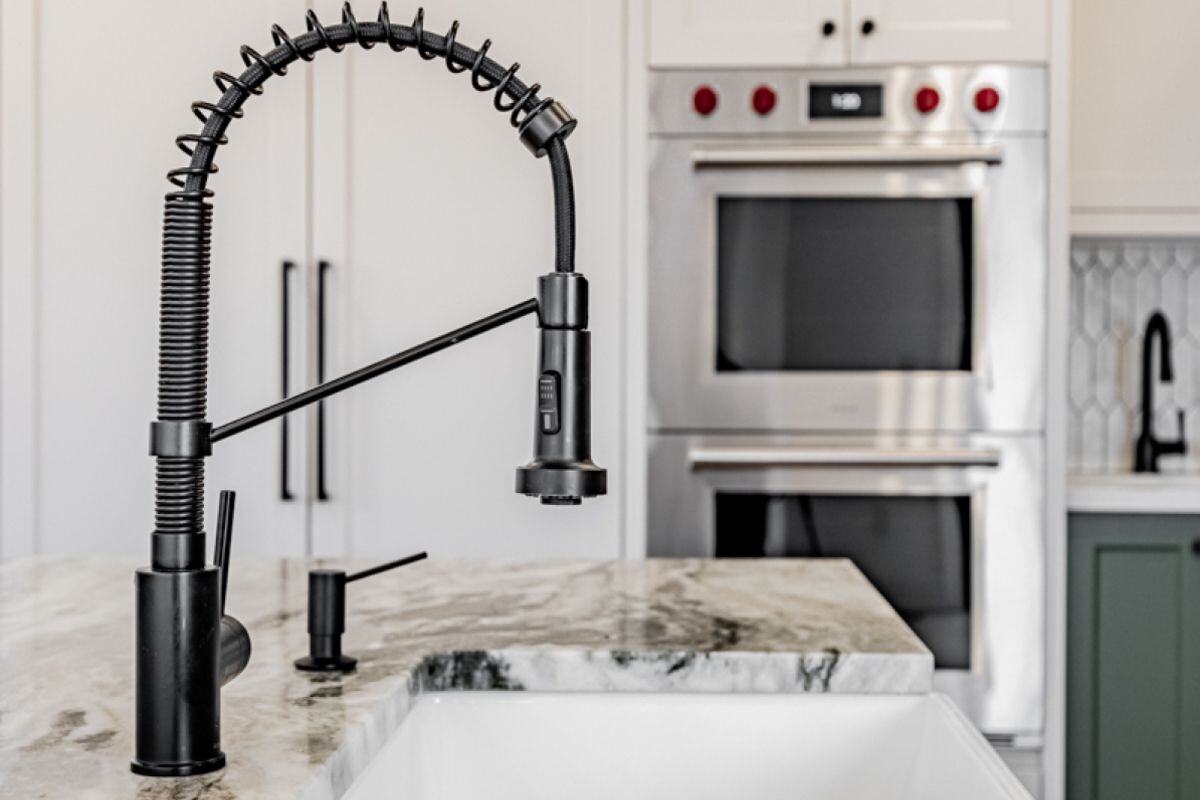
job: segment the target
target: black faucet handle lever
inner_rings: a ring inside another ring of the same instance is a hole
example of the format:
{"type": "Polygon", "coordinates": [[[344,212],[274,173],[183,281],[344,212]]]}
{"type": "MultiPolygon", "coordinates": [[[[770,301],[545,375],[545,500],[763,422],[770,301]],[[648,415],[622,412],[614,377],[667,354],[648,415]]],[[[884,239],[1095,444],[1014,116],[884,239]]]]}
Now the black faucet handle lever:
{"type": "Polygon", "coordinates": [[[217,536],[214,547],[214,564],[220,571],[220,613],[224,615],[229,576],[233,527],[236,493],[231,490],[221,490],[219,497],[219,503],[217,523],[217,536]]]}
{"type": "Polygon", "coordinates": [[[220,491],[213,563],[219,570],[219,610],[220,616],[219,639],[220,686],[225,685],[242,672],[248,663],[251,653],[251,640],[246,628],[235,618],[225,613],[230,567],[236,493],[230,489],[220,491]]]}

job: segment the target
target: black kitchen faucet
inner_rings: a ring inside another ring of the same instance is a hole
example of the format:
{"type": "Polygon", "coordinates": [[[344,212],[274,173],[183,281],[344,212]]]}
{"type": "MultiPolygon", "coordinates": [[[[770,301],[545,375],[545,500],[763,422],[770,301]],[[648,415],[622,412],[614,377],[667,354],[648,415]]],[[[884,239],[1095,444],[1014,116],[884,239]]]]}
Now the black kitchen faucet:
{"type": "Polygon", "coordinates": [[[540,364],[537,378],[533,461],[517,470],[516,490],[550,505],[573,505],[606,492],[606,473],[590,459],[590,353],[587,280],[574,272],[575,214],[571,169],[564,141],[577,123],[563,106],[515,77],[519,64],[506,68],[488,57],[489,39],[477,51],[456,42],[457,21],[442,36],[425,32],[420,10],[411,26],[392,25],[384,2],[375,22],[358,22],[346,3],[340,24],[326,26],[309,10],[306,33],[291,38],[279,25],[271,28],[275,47],[264,54],[242,46],[243,72],[213,74],[221,95],[217,103],[195,102],[191,108],[202,123],[201,132],[178,137],[176,142],[190,162],[167,176],[176,189],[166,196],[163,235],[157,418],[151,425],[150,452],[156,459],[155,529],[151,537],[151,565],[136,572],[136,743],[132,771],[150,776],[184,776],[214,771],[226,763],[220,744],[220,688],[243,671],[251,654],[247,629],[224,612],[234,511],[233,492],[222,492],[213,566],[206,565],[203,511],[205,458],[211,454],[212,444],[522,317],[536,313],[540,330],[540,364]],[[230,121],[242,117],[242,107],[273,76],[281,76],[298,60],[309,61],[322,49],[337,52],[354,43],[367,50],[380,43],[393,53],[413,49],[425,60],[443,59],[450,73],[468,72],[473,89],[494,93],[494,108],[508,115],[522,142],[537,157],[548,157],[553,184],[556,246],[556,270],[539,278],[537,296],[214,429],[206,419],[212,190],[206,185],[230,121]]]}
{"type": "Polygon", "coordinates": [[[1158,459],[1161,455],[1186,453],[1184,434],[1184,411],[1178,410],[1179,438],[1172,441],[1161,441],[1156,439],[1153,433],[1153,421],[1154,405],[1153,401],[1152,358],[1154,338],[1159,338],[1160,361],[1159,378],[1162,383],[1170,383],[1173,379],[1170,330],[1165,316],[1157,311],[1150,316],[1144,333],[1141,369],[1141,429],[1135,445],[1135,473],[1158,472],[1158,459]]]}

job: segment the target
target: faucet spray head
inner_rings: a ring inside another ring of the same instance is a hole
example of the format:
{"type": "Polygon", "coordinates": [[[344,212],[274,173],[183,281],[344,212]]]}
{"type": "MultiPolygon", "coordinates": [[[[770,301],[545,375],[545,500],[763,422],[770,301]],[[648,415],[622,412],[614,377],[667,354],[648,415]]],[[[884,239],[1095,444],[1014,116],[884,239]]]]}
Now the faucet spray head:
{"type": "Polygon", "coordinates": [[[590,335],[587,329],[587,281],[581,274],[556,272],[538,278],[540,342],[533,461],[517,469],[516,492],[538,498],[546,505],[579,505],[583,498],[606,494],[607,471],[593,463],[590,452],[590,335]]]}

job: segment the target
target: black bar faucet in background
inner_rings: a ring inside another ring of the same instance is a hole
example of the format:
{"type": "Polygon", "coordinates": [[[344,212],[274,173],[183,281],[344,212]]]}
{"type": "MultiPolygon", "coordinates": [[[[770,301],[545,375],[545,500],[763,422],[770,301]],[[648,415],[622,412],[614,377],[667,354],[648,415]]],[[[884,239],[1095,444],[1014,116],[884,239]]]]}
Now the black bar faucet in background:
{"type": "Polygon", "coordinates": [[[1159,380],[1165,384],[1173,381],[1170,331],[1165,316],[1157,311],[1150,316],[1144,333],[1141,369],[1141,429],[1135,445],[1135,462],[1134,471],[1139,473],[1158,472],[1158,458],[1162,455],[1186,453],[1183,410],[1178,410],[1179,438],[1171,441],[1161,441],[1155,438],[1153,431],[1154,404],[1153,400],[1152,359],[1154,338],[1158,338],[1160,342],[1160,361],[1159,380]]]}

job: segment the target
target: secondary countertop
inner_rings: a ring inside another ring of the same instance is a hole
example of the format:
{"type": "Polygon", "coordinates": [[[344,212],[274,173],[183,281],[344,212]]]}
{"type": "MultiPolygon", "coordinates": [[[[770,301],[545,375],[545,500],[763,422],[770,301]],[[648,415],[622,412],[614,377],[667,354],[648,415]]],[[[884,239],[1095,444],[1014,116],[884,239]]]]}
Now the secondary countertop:
{"type": "Polygon", "coordinates": [[[139,778],[127,769],[132,752],[132,560],[39,558],[0,564],[0,795],[24,798],[220,798],[332,798],[340,796],[397,727],[421,691],[460,689],[560,691],[928,692],[934,667],[930,653],[851,563],[844,560],[656,560],[633,562],[565,562],[428,561],[349,586],[345,651],[360,658],[357,672],[344,676],[296,672],[291,661],[306,652],[306,569],[328,562],[235,559],[227,608],[249,628],[255,649],[248,668],[223,690],[223,745],[229,764],[221,772],[185,779],[139,778]]]}
{"type": "Polygon", "coordinates": [[[1200,514],[1200,474],[1164,474],[1110,473],[1106,474],[1077,474],[1069,477],[1067,505],[1069,511],[1085,513],[1127,513],[1200,514]]]}

